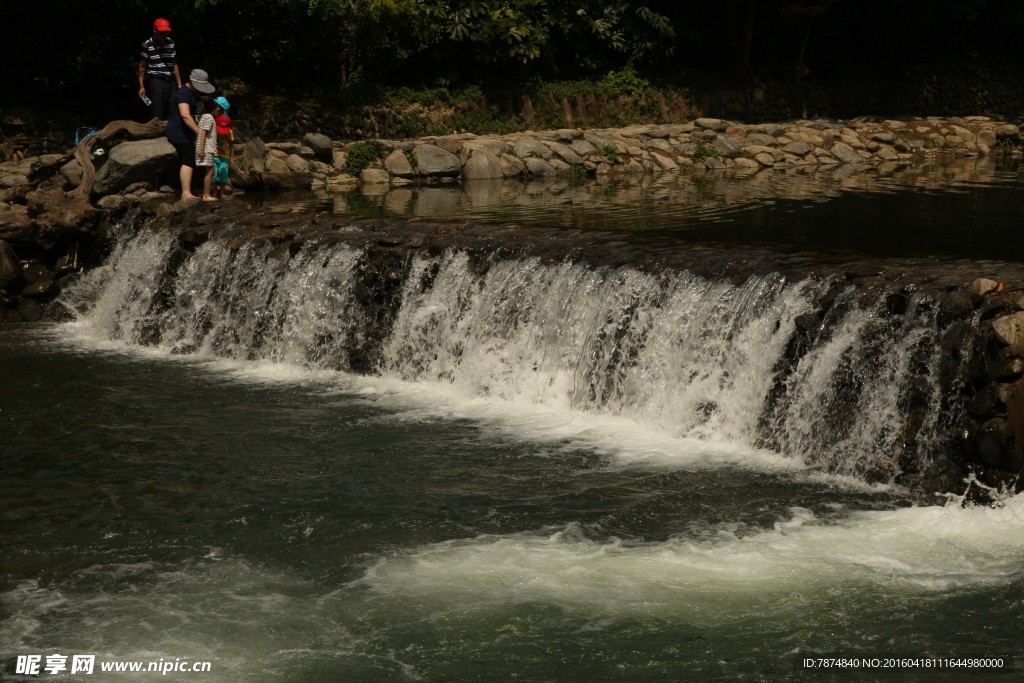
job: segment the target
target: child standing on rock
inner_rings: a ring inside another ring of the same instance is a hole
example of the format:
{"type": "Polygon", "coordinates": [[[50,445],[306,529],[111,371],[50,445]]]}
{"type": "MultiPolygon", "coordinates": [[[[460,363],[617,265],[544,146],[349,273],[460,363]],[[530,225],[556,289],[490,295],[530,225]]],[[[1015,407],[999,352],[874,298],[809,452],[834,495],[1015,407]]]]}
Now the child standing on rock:
{"type": "Polygon", "coordinates": [[[219,105],[210,102],[208,98],[203,97],[203,113],[198,123],[199,132],[196,142],[196,167],[203,170],[203,201],[214,201],[218,199],[211,194],[214,169],[214,157],[217,153],[217,134],[215,120],[213,113],[223,112],[219,105]]]}
{"type": "Polygon", "coordinates": [[[229,172],[233,159],[233,143],[234,139],[231,124],[231,119],[227,114],[231,105],[225,97],[221,96],[215,99],[212,113],[216,124],[216,143],[217,150],[214,158],[213,195],[218,199],[222,198],[224,189],[229,184],[229,172]]]}

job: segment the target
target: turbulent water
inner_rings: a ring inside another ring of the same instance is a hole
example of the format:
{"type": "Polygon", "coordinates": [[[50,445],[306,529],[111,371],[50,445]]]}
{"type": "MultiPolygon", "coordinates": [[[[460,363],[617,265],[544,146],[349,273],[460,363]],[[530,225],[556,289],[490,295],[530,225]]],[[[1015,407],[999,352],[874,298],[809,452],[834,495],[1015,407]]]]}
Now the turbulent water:
{"type": "MultiPolygon", "coordinates": [[[[398,306],[383,338],[359,297],[360,253],[344,245],[283,255],[255,242],[232,248],[215,238],[202,245],[165,281],[166,265],[178,245],[171,233],[125,232],[105,267],[89,274],[63,297],[77,320],[1,333],[4,539],[0,636],[9,673],[23,655],[95,654],[98,661],[210,661],[209,674],[173,674],[177,680],[252,681],[423,680],[787,680],[810,675],[796,663],[806,657],[1019,656],[1024,624],[1024,503],[1019,495],[982,508],[892,484],[903,467],[927,469],[949,440],[951,407],[942,401],[935,313],[913,301],[899,323],[879,317],[877,304],[841,287],[831,313],[806,339],[807,348],[793,368],[780,364],[802,318],[835,281],[766,275],[734,285],[675,271],[660,274],[533,260],[501,260],[480,276],[461,252],[413,258],[397,291],[398,306]],[[896,428],[914,402],[922,406],[910,432],[896,428]],[[899,457],[909,439],[915,458],[899,457]]],[[[900,680],[964,680],[962,671],[902,670],[900,680]]],[[[91,680],[122,680],[130,674],[97,672],[91,680]]],[[[874,680],[878,671],[828,673],[874,680]]]]}

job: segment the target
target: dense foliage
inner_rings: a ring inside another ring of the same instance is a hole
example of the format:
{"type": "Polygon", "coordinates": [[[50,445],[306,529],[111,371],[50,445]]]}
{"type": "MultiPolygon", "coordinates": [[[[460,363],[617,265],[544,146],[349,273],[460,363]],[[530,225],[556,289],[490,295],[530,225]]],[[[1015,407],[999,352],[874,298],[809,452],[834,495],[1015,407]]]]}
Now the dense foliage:
{"type": "Polygon", "coordinates": [[[17,4],[0,50],[4,100],[43,93],[100,100],[132,95],[138,47],[158,15],[171,20],[183,68],[204,67],[218,80],[280,94],[351,91],[379,86],[496,87],[518,83],[597,79],[610,72],[635,73],[653,81],[682,84],[709,77],[741,80],[809,77],[824,81],[939,65],[1016,59],[1024,24],[1024,4],[990,0],[731,0],[709,4],[674,0],[249,0],[110,0],[85,4],[72,0],[40,0],[17,4]]]}

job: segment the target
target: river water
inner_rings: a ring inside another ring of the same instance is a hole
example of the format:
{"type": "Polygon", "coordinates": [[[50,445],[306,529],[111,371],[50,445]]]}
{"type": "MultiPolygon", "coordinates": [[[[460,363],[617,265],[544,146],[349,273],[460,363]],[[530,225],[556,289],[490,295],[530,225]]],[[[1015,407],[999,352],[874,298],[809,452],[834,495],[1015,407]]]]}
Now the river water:
{"type": "MultiPolygon", "coordinates": [[[[1004,497],[987,508],[861,476],[888,442],[883,426],[900,403],[893,390],[910,350],[895,348],[849,412],[858,413],[841,435],[824,436],[830,372],[867,372],[837,360],[858,337],[863,312],[852,311],[829,343],[810,354],[769,448],[755,434],[767,376],[812,284],[760,280],[736,286],[679,276],[653,295],[641,274],[516,264],[467,284],[454,254],[412,266],[437,273],[429,291],[407,286],[394,331],[371,375],[347,372],[339,331],[349,328],[346,281],[356,256],[347,252],[252,273],[267,255],[243,247],[236,258],[209,242],[184,266],[174,307],[161,313],[162,342],[140,346],[137,325],[153,315],[154,275],[170,249],[167,238],[125,231],[111,257],[112,269],[84,278],[66,297],[84,311],[75,321],[0,329],[0,424],[2,428],[0,623],[4,676],[14,677],[19,655],[96,655],[94,675],[39,675],[52,680],[355,681],[542,680],[1019,680],[1024,651],[1024,497],[1004,497]],[[809,672],[799,662],[816,657],[996,657],[1017,662],[1017,673],[910,668],[890,675],[866,668],[809,672]],[[643,339],[630,367],[608,363],[599,322],[618,306],[635,312],[621,339],[643,339]],[[102,673],[100,662],[211,662],[209,673],[102,673]],[[720,307],[702,306],[710,290],[720,307]]],[[[977,224],[979,194],[995,192],[1006,202],[991,223],[997,232],[1022,195],[1017,175],[1003,172],[982,183],[937,188],[947,223],[977,224]]],[[[818,248],[756,226],[710,200],[703,219],[692,212],[678,229],[818,248]]],[[[893,239],[918,256],[929,252],[913,183],[884,185],[886,199],[920,221],[893,239]]],[[[837,191],[831,200],[855,215],[862,190],[837,191]]],[[[671,216],[648,198],[635,205],[659,216],[658,229],[673,230],[671,216]]],[[[323,200],[303,199],[278,210],[323,209],[323,200]]],[[[488,210],[531,220],[508,202],[488,210]]],[[[823,213],[817,234],[836,233],[823,213]]],[[[741,205],[761,215],[764,198],[741,205]]],[[[831,237],[827,248],[858,248],[831,237]]],[[[545,208],[533,221],[562,217],[545,208]]]]}

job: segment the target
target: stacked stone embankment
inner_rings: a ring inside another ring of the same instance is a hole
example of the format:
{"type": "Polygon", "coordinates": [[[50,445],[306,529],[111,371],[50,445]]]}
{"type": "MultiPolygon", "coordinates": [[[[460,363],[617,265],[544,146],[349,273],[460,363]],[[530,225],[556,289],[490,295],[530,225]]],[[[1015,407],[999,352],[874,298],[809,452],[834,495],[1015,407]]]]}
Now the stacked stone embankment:
{"type": "Polygon", "coordinates": [[[300,141],[279,143],[252,142],[245,147],[244,170],[276,175],[309,173],[312,188],[342,189],[359,183],[401,185],[416,182],[552,176],[572,174],[602,176],[734,171],[745,174],[766,169],[816,168],[849,165],[887,170],[922,162],[941,154],[970,157],[1017,150],[1020,143],[1020,126],[982,116],[948,119],[929,118],[908,120],[798,121],[782,124],[740,124],[714,118],[700,118],[684,124],[631,126],[622,129],[529,131],[502,136],[450,135],[408,140],[379,140],[344,143],[313,132],[300,141]]]}

